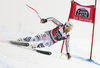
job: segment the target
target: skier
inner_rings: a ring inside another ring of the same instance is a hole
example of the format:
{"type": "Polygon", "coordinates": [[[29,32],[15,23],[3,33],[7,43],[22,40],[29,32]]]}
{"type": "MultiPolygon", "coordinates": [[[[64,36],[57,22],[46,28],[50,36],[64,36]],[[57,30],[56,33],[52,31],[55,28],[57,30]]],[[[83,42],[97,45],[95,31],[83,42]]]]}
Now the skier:
{"type": "Polygon", "coordinates": [[[45,23],[49,21],[52,21],[55,25],[56,23],[57,27],[51,30],[47,31],[44,32],[35,36],[32,37],[28,36],[30,37],[20,38],[16,40],[13,41],[16,42],[35,42],[42,41],[44,42],[40,43],[29,44],[29,47],[34,48],[39,48],[48,47],[56,43],[61,40],[64,40],[65,38],[66,42],[65,41],[66,49],[66,55],[68,58],[69,59],[71,57],[69,51],[69,37],[70,37],[69,33],[73,26],[74,25],[70,22],[66,22],[64,25],[60,22],[54,18],[52,17],[50,17],[46,19],[41,19],[41,23],[45,23]]]}

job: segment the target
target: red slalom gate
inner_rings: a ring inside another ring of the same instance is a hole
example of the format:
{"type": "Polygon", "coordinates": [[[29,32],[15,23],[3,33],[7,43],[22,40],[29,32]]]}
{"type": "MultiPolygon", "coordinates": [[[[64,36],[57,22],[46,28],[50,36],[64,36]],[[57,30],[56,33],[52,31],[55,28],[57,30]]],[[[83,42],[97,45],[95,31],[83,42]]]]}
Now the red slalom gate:
{"type": "MultiPolygon", "coordinates": [[[[93,27],[92,36],[91,47],[90,56],[90,60],[92,60],[92,54],[93,46],[94,32],[95,24],[95,20],[96,8],[97,0],[95,0],[95,5],[93,5],[85,6],[78,3],[73,0],[71,2],[70,14],[69,15],[68,21],[71,19],[73,19],[85,22],[93,23],[93,27]],[[88,14],[80,14],[80,11],[83,11],[87,13],[88,14]]],[[[62,53],[64,44],[64,39],[62,45],[61,49],[61,53],[62,53]]]]}

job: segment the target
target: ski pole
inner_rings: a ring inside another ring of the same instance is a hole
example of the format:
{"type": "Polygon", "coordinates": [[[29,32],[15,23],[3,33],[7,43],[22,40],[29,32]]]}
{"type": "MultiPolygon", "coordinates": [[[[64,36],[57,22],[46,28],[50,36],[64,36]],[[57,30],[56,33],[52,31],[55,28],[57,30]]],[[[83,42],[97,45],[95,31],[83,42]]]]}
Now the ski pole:
{"type": "Polygon", "coordinates": [[[61,49],[61,53],[62,53],[64,44],[64,39],[62,45],[61,49]]]}
{"type": "Polygon", "coordinates": [[[30,6],[26,4],[26,6],[33,10],[37,13],[37,15],[41,20],[41,17],[40,17],[38,12],[33,8],[30,6]]]}

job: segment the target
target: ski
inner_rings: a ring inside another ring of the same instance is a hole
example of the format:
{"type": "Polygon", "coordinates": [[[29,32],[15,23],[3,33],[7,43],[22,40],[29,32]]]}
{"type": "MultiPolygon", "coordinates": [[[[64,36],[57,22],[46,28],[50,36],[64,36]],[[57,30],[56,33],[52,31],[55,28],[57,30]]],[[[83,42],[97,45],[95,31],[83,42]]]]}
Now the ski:
{"type": "Polygon", "coordinates": [[[49,51],[37,50],[38,49],[29,48],[28,45],[29,47],[29,43],[25,43],[19,42],[9,41],[10,43],[18,46],[23,46],[27,47],[26,49],[32,50],[42,54],[49,55],[53,54],[49,51]]]}
{"type": "Polygon", "coordinates": [[[19,42],[9,41],[10,43],[18,46],[24,46],[28,47],[29,45],[29,43],[25,43],[19,42]]]}
{"type": "Polygon", "coordinates": [[[52,53],[50,51],[46,51],[34,49],[36,52],[47,55],[51,55],[52,53]]]}

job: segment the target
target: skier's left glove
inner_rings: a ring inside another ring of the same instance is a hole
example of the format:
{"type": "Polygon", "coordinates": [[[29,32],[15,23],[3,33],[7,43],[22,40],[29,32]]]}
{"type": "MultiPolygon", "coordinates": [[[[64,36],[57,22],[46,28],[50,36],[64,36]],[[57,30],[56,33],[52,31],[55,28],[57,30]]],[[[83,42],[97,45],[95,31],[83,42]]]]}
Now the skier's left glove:
{"type": "Polygon", "coordinates": [[[71,59],[71,57],[70,53],[67,53],[66,55],[68,59],[71,59]]]}
{"type": "Polygon", "coordinates": [[[47,19],[41,19],[41,23],[46,23],[47,21],[47,19]]]}

